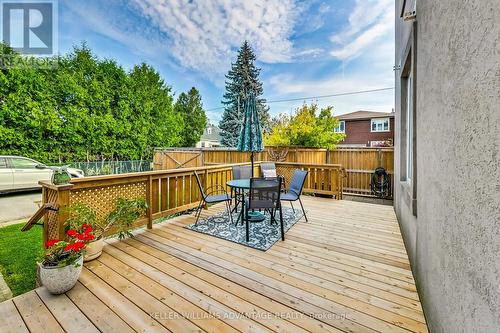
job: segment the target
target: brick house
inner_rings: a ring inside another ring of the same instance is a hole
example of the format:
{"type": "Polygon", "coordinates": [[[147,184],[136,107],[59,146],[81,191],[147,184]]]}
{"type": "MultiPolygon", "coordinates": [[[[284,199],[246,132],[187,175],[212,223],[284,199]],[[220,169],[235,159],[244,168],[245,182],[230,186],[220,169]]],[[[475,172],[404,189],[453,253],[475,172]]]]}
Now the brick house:
{"type": "Polygon", "coordinates": [[[337,117],[340,122],[339,127],[334,131],[341,133],[345,133],[346,137],[338,146],[356,146],[363,147],[392,146],[394,141],[394,113],[365,111],[357,111],[350,113],[341,115],[337,117]]]}

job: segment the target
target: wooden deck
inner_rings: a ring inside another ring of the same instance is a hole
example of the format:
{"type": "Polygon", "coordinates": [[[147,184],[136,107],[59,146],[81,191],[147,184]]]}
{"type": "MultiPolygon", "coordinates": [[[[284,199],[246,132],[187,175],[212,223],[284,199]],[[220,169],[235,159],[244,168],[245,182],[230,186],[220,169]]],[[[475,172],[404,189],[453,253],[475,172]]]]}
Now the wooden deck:
{"type": "MultiPolygon", "coordinates": [[[[266,253],[185,229],[183,225],[193,222],[193,217],[188,215],[180,216],[139,233],[136,237],[122,242],[110,241],[99,259],[86,264],[76,287],[64,295],[51,296],[43,287],[0,304],[0,332],[155,332],[428,332],[394,212],[392,207],[347,201],[305,197],[304,202],[311,222],[300,221],[287,233],[285,242],[279,241],[266,253]]],[[[220,207],[213,207],[202,214],[211,214],[220,207]]]]}

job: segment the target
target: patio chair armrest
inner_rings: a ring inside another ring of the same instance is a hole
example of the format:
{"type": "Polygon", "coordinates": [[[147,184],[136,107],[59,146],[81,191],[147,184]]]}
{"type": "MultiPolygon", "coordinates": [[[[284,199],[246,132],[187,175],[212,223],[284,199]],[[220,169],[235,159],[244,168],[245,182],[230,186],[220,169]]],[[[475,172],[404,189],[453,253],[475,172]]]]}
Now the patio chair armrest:
{"type": "Polygon", "coordinates": [[[221,185],[218,185],[218,184],[207,188],[206,193],[207,197],[208,196],[218,193],[227,193],[226,189],[221,185]]]}
{"type": "Polygon", "coordinates": [[[206,191],[207,193],[213,191],[217,191],[224,190],[222,191],[226,192],[226,188],[223,186],[219,184],[217,184],[206,188],[206,191]]]}

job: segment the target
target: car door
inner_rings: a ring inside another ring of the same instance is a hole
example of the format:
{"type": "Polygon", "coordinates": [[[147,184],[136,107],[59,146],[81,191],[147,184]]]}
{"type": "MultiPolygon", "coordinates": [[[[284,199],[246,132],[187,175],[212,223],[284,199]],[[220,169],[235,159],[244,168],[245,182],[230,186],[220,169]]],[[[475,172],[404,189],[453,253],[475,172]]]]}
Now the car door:
{"type": "Polygon", "coordinates": [[[27,188],[33,188],[41,186],[37,183],[42,180],[50,180],[52,172],[52,170],[48,169],[40,169],[35,167],[41,163],[27,158],[17,157],[10,157],[12,168],[13,166],[14,187],[18,189],[27,188]]]}
{"type": "Polygon", "coordinates": [[[0,157],[0,191],[12,190],[13,186],[13,171],[10,167],[9,162],[6,157],[0,157]]]}

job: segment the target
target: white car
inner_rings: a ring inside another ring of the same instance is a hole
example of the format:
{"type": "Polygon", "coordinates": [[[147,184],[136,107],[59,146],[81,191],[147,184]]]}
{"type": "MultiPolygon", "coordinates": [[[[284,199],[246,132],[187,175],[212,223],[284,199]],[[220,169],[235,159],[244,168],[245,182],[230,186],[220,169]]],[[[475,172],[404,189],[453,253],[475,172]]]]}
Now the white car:
{"type": "MultiPolygon", "coordinates": [[[[53,170],[49,167],[37,161],[25,157],[15,156],[0,156],[0,193],[27,190],[40,188],[39,181],[46,180],[51,180],[53,170]]],[[[80,178],[85,176],[82,170],[71,168],[66,169],[72,178],[80,178]]]]}

